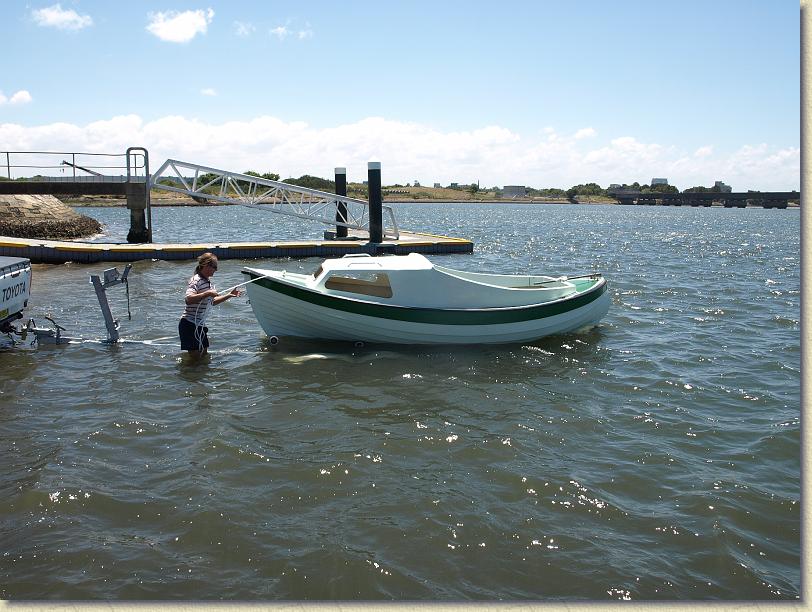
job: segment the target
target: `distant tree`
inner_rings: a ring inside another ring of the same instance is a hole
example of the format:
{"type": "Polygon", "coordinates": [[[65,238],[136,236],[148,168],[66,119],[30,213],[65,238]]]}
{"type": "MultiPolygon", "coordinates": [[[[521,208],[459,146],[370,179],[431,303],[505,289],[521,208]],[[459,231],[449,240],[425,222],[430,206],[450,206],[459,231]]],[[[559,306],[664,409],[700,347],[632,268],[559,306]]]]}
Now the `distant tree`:
{"type": "Polygon", "coordinates": [[[197,189],[200,190],[204,186],[214,181],[211,185],[202,189],[203,192],[212,194],[219,193],[220,186],[219,175],[212,173],[206,173],[197,177],[197,189]]]}
{"type": "Polygon", "coordinates": [[[565,190],[557,188],[542,188],[538,189],[534,188],[528,188],[526,193],[532,197],[539,197],[558,198],[562,198],[567,197],[567,193],[565,190]]]}
{"type": "Polygon", "coordinates": [[[593,182],[593,183],[582,184],[574,186],[567,190],[567,197],[571,199],[576,195],[592,196],[597,195],[606,195],[606,191],[597,184],[593,182]]]}
{"type": "Polygon", "coordinates": [[[701,186],[694,186],[683,190],[683,193],[707,193],[712,191],[712,189],[707,187],[701,186]]]}
{"type": "Polygon", "coordinates": [[[219,175],[212,173],[206,173],[197,177],[197,185],[205,185],[210,182],[220,177],[219,175]]]}
{"type": "Polygon", "coordinates": [[[268,172],[261,174],[253,170],[249,170],[242,173],[246,175],[269,180],[278,181],[279,179],[279,174],[268,172]]]}
{"type": "Polygon", "coordinates": [[[650,186],[644,185],[641,190],[644,193],[679,193],[679,190],[675,187],[671,185],[663,184],[656,184],[650,186]]]}
{"type": "Polygon", "coordinates": [[[297,179],[295,178],[288,178],[282,181],[286,183],[318,190],[332,192],[335,190],[335,182],[333,181],[309,175],[303,175],[297,179]]]}
{"type": "Polygon", "coordinates": [[[472,195],[477,193],[479,190],[479,186],[478,184],[474,184],[472,183],[469,188],[469,190],[472,195]]]}

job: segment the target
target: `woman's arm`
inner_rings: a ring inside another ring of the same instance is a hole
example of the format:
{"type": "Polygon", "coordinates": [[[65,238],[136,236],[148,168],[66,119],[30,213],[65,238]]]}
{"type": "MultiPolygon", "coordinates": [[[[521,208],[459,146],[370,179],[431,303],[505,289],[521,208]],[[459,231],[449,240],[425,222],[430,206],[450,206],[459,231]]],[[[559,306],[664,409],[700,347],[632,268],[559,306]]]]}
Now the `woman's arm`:
{"type": "Polygon", "coordinates": [[[216,299],[218,295],[216,290],[211,289],[197,293],[190,293],[185,296],[185,304],[196,304],[209,297],[215,298],[214,303],[218,303],[216,299]]]}
{"type": "Polygon", "coordinates": [[[213,300],[213,305],[218,305],[223,302],[233,297],[239,297],[241,294],[235,286],[230,293],[223,295],[217,295],[213,300]]]}

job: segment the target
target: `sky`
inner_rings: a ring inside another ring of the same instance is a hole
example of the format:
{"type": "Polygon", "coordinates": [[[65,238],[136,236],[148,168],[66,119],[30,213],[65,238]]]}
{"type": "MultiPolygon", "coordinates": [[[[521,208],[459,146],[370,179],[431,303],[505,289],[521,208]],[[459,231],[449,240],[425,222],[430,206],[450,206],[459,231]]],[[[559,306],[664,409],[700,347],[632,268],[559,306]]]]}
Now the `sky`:
{"type": "Polygon", "coordinates": [[[283,178],[308,174],[332,179],[335,167],[346,167],[349,182],[366,180],[368,161],[381,162],[383,184],[479,183],[483,187],[514,185],[567,188],[582,183],[648,183],[656,176],[681,189],[723,181],[736,191],[800,189],[800,8],[797,0],[571,0],[434,0],[336,1],[212,0],[113,2],[105,0],[0,0],[0,35],[5,53],[0,78],[0,151],[72,151],[122,153],[130,146],[147,147],[153,171],[168,158],[234,171],[278,172],[283,178]]]}

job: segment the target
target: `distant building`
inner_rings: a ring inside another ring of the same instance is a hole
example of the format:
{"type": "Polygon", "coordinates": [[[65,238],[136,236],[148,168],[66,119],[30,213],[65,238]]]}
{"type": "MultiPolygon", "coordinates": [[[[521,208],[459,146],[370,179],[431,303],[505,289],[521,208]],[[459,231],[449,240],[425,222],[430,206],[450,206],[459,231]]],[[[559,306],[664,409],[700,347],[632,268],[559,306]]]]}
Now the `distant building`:
{"type": "Polygon", "coordinates": [[[732,192],[732,187],[728,185],[721,181],[716,181],[714,185],[714,187],[718,189],[718,191],[724,193],[728,193],[732,192]]]}
{"type": "Polygon", "coordinates": [[[434,184],[434,188],[441,188],[441,184],[439,182],[435,182],[434,184]]]}
{"type": "Polygon", "coordinates": [[[668,185],[668,179],[666,178],[652,178],[651,182],[651,186],[658,185],[668,185]]]}
{"type": "Polygon", "coordinates": [[[450,188],[454,189],[459,187],[458,183],[454,182],[453,182],[451,183],[450,184],[450,188]]]}
{"type": "Polygon", "coordinates": [[[526,187],[518,185],[505,185],[502,191],[503,197],[507,197],[511,198],[516,197],[522,197],[526,195],[526,187]]]}
{"type": "Polygon", "coordinates": [[[610,184],[609,189],[616,189],[621,188],[621,186],[620,184],[612,183],[614,184],[610,184]]]}

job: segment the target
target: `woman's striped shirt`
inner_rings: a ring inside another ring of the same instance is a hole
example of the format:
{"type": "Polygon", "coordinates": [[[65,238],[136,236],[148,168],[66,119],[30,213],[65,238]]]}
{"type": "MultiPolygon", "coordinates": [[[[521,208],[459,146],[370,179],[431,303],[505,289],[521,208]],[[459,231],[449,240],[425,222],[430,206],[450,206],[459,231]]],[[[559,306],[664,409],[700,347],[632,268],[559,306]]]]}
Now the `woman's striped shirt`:
{"type": "MultiPolygon", "coordinates": [[[[208,297],[197,303],[186,304],[183,316],[185,318],[197,326],[202,324],[205,319],[214,298],[208,297]]],[[[190,278],[185,295],[187,297],[215,288],[211,281],[200,274],[196,274],[190,278]]]]}

